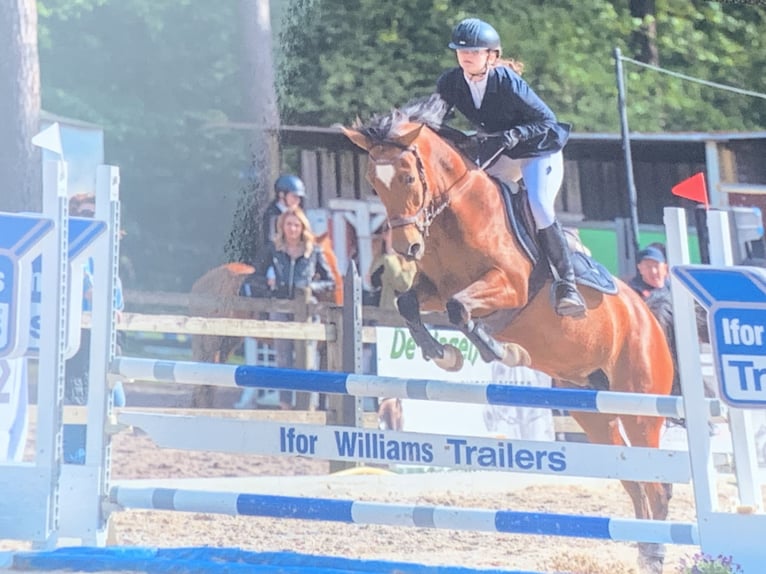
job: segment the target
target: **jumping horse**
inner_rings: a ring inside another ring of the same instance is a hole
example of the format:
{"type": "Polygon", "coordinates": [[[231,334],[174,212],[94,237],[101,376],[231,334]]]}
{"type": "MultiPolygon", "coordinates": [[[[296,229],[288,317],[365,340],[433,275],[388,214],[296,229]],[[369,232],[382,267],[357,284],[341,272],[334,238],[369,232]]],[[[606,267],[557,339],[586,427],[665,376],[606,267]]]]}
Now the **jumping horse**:
{"type": "MultiPolygon", "coordinates": [[[[640,393],[670,394],[674,371],[672,357],[662,328],[642,299],[624,283],[612,277],[615,294],[609,295],[593,287],[579,286],[588,308],[585,317],[560,317],[555,313],[549,294],[553,279],[545,258],[536,259],[514,230],[499,183],[493,179],[451,141],[440,135],[446,105],[436,94],[351,126],[341,130],[355,144],[368,152],[367,178],[387,210],[392,232],[392,245],[399,254],[416,261],[418,271],[412,288],[398,298],[397,305],[424,357],[447,370],[459,369],[463,359],[458,348],[438,342],[423,325],[420,312],[446,311],[450,322],[476,346],[485,361],[499,360],[509,365],[524,365],[548,374],[562,386],[640,393]]],[[[592,443],[658,447],[664,418],[571,412],[592,443]]],[[[664,520],[667,516],[672,484],[621,482],[632,500],[636,518],[664,520]]],[[[664,545],[639,543],[639,563],[644,573],[660,573],[664,558],[664,545]]]]}

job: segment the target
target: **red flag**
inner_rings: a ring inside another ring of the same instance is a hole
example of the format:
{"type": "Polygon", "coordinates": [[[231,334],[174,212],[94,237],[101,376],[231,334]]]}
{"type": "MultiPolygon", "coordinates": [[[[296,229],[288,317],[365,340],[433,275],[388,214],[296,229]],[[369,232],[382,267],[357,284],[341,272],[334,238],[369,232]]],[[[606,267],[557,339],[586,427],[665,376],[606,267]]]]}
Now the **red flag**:
{"type": "Polygon", "coordinates": [[[704,204],[707,209],[708,205],[708,199],[704,173],[700,172],[686,179],[671,188],[672,194],[684,198],[704,204]]]}

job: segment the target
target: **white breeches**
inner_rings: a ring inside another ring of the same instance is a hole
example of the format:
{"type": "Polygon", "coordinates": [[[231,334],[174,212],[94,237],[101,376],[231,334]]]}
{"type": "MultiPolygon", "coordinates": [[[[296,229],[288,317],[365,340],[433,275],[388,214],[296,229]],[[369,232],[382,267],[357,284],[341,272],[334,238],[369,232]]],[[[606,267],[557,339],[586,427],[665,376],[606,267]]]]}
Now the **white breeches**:
{"type": "Polygon", "coordinates": [[[487,168],[487,173],[507,182],[517,182],[523,177],[527,189],[531,211],[538,229],[543,229],[553,224],[555,220],[555,202],[563,181],[563,155],[561,151],[552,154],[538,157],[519,159],[512,159],[503,155],[494,164],[487,168]]]}

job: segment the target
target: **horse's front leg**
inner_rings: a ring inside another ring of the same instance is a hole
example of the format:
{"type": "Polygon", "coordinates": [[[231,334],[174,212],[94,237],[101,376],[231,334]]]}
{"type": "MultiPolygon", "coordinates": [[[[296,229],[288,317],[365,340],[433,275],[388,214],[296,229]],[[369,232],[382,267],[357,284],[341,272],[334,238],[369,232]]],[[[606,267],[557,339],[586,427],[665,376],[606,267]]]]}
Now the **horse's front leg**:
{"type": "Polygon", "coordinates": [[[421,299],[425,301],[436,299],[436,291],[432,284],[423,278],[415,286],[401,295],[397,299],[397,306],[400,313],[405,320],[409,330],[415,342],[421,350],[424,359],[434,361],[439,367],[449,371],[457,371],[461,369],[463,364],[463,357],[459,350],[451,345],[444,345],[434,338],[422,322],[420,314],[420,303],[421,299]]]}
{"type": "Polygon", "coordinates": [[[446,304],[447,311],[450,322],[460,329],[477,348],[483,360],[487,362],[498,360],[510,366],[528,366],[532,363],[529,354],[524,347],[515,343],[500,343],[487,333],[485,329],[472,318],[474,312],[488,313],[500,309],[511,309],[518,308],[526,302],[526,293],[520,294],[512,288],[505,274],[497,269],[493,269],[481,278],[453,296],[446,304]]]}

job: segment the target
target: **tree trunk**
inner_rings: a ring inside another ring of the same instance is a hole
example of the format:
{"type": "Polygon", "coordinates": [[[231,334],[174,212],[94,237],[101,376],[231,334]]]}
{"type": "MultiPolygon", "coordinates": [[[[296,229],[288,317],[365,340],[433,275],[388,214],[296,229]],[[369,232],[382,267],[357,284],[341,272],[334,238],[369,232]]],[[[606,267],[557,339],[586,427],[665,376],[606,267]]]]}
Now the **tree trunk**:
{"type": "Polygon", "coordinates": [[[656,42],[656,12],[654,0],[630,0],[629,5],[631,17],[641,19],[641,24],[639,28],[632,33],[631,41],[635,58],[642,62],[653,65],[659,65],[659,59],[658,50],[656,42]]]}
{"type": "Polygon", "coordinates": [[[242,82],[244,119],[255,126],[250,135],[249,142],[251,161],[248,182],[242,191],[227,250],[230,260],[250,260],[258,247],[262,215],[272,195],[273,183],[277,176],[280,164],[278,131],[280,124],[275,85],[269,0],[239,0],[242,44],[242,82]]]}
{"type": "Polygon", "coordinates": [[[31,138],[38,132],[40,112],[40,77],[37,38],[37,19],[36,0],[1,0],[0,5],[0,124],[2,131],[0,142],[0,211],[39,211],[41,207],[41,167],[40,152],[31,145],[31,138]]]}
{"type": "MultiPolygon", "coordinates": [[[[271,197],[274,183],[279,169],[279,120],[274,75],[271,25],[269,0],[240,0],[239,7],[243,55],[242,83],[245,120],[255,126],[249,140],[251,159],[248,182],[244,187],[240,196],[227,248],[229,258],[236,261],[253,261],[256,251],[264,246],[260,245],[262,216],[271,197]]],[[[199,395],[198,401],[212,403],[213,397],[199,395]]]]}

